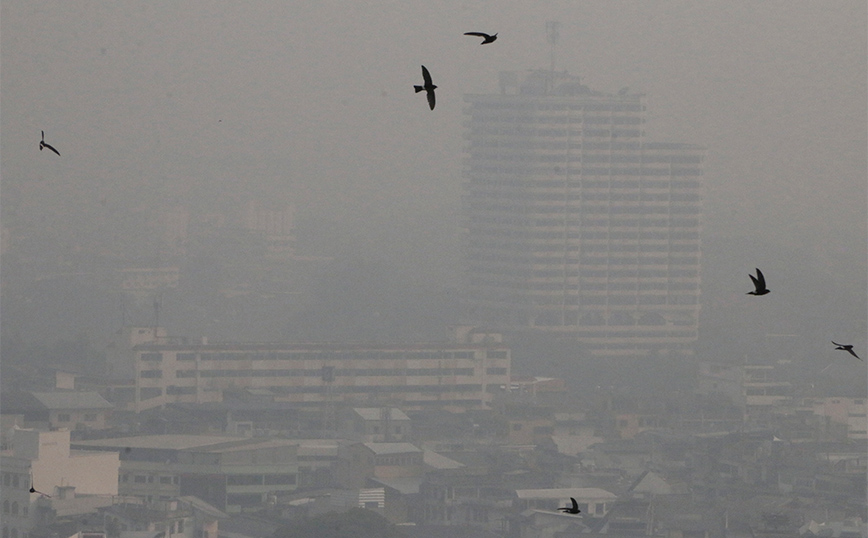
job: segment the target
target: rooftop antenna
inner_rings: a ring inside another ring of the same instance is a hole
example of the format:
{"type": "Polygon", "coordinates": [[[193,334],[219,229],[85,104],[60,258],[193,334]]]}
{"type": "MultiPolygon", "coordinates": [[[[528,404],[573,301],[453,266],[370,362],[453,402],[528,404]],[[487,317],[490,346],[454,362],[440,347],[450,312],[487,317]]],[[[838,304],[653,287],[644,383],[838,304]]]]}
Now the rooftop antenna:
{"type": "Polygon", "coordinates": [[[546,26],[547,40],[550,46],[550,65],[547,88],[546,87],[547,93],[553,93],[555,65],[555,52],[559,37],[558,29],[561,23],[554,21],[547,21],[546,26]]]}
{"type": "Polygon", "coordinates": [[[154,318],[153,337],[156,342],[157,338],[157,330],[159,326],[159,313],[161,306],[161,295],[157,294],[154,299],[153,308],[154,306],[154,314],[155,312],[154,318]]]}

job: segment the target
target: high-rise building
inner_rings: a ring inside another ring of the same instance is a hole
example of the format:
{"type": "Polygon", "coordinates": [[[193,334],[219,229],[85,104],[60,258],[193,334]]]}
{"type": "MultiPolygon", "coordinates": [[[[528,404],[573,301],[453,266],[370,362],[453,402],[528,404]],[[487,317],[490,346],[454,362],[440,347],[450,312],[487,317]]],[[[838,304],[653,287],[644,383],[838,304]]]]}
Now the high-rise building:
{"type": "Polygon", "coordinates": [[[592,91],[575,76],[538,70],[521,79],[518,73],[500,73],[500,94],[465,96],[468,140],[463,203],[465,222],[465,321],[508,331],[534,330],[577,339],[595,356],[642,355],[655,352],[689,354],[698,332],[704,147],[692,144],[647,142],[644,135],[645,107],[643,95],[624,89],[614,94],[592,91]]]}

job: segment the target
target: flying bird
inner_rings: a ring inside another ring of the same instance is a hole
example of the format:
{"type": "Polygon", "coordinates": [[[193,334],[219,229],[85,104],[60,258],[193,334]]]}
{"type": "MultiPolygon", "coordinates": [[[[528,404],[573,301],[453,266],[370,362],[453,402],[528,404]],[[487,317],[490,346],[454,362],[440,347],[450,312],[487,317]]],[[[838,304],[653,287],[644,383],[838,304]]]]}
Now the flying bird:
{"type": "Polygon", "coordinates": [[[44,150],[43,149],[43,148],[47,148],[55,153],[59,156],[60,156],[60,154],[55,148],[48,144],[44,141],[44,131],[42,131],[42,139],[39,146],[40,151],[44,150]]]}
{"type": "Polygon", "coordinates": [[[771,291],[766,287],[765,279],[763,274],[757,267],[756,270],[757,276],[749,275],[755,287],[755,291],[747,292],[747,294],[754,295],[758,296],[767,294],[771,291]]]}
{"type": "Polygon", "coordinates": [[[44,497],[48,498],[52,497],[51,496],[37,490],[33,487],[33,482],[31,476],[31,487],[29,490],[30,493],[36,493],[44,497]]]}
{"type": "Polygon", "coordinates": [[[422,65],[422,70],[424,86],[414,85],[415,92],[418,93],[424,90],[427,94],[427,99],[431,110],[433,110],[435,106],[435,95],[434,90],[438,87],[433,84],[431,76],[426,67],[422,65]]]}
{"type": "Polygon", "coordinates": [[[471,36],[475,36],[482,37],[483,41],[480,44],[482,45],[494,42],[497,38],[497,34],[490,35],[485,33],[479,32],[468,32],[463,35],[471,36]]]}
{"type": "Polygon", "coordinates": [[[836,347],[837,345],[836,350],[842,350],[846,351],[856,358],[860,360],[864,360],[858,356],[853,350],[853,345],[846,345],[835,343],[833,340],[832,342],[836,347]]]}
{"type": "Polygon", "coordinates": [[[570,497],[571,502],[572,506],[561,507],[556,510],[561,511],[566,513],[573,514],[577,514],[581,512],[579,508],[578,509],[578,504],[575,498],[570,497]]]}
{"type": "Polygon", "coordinates": [[[51,496],[37,490],[33,487],[31,487],[29,491],[31,492],[29,493],[36,493],[42,496],[42,497],[51,498],[51,496]]]}

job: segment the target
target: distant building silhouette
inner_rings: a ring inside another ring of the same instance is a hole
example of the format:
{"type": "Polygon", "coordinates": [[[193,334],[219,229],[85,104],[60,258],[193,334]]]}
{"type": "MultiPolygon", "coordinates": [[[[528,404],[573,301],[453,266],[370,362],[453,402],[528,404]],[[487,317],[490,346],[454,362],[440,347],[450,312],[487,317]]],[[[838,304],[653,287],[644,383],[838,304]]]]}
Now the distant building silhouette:
{"type": "Polygon", "coordinates": [[[207,343],[190,343],[183,337],[167,337],[164,328],[149,329],[133,328],[123,332],[129,339],[126,345],[118,341],[115,353],[109,356],[110,371],[131,371],[134,378],[134,392],[127,409],[138,412],[172,403],[202,403],[223,401],[223,391],[245,389],[268,389],[277,402],[291,402],[303,407],[328,409],[339,404],[366,407],[396,406],[404,410],[443,409],[457,411],[489,408],[496,392],[506,390],[510,383],[511,353],[499,334],[461,326],[453,328],[455,336],[452,342],[375,344],[299,343],[207,343]]]}
{"type": "Polygon", "coordinates": [[[468,140],[463,203],[466,230],[464,320],[508,331],[531,330],[574,338],[586,345],[590,353],[600,356],[644,355],[654,352],[690,353],[698,334],[702,200],[704,148],[693,144],[645,142],[645,107],[643,95],[624,91],[614,95],[591,90],[572,75],[537,70],[521,81],[517,73],[501,73],[499,94],[465,96],[468,140]]]}

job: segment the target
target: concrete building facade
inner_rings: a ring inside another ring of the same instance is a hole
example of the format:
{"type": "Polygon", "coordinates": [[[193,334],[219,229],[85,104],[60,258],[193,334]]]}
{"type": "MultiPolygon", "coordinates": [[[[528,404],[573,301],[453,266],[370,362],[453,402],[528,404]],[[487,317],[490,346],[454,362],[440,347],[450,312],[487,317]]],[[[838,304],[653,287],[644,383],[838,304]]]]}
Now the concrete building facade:
{"type": "Polygon", "coordinates": [[[0,502],[2,506],[2,534],[8,538],[27,538],[30,533],[40,522],[40,516],[36,506],[41,499],[48,508],[62,503],[69,511],[71,504],[110,505],[113,497],[118,495],[118,481],[119,459],[118,454],[77,450],[70,450],[70,430],[43,431],[32,429],[16,429],[11,437],[11,448],[0,455],[0,475],[2,479],[0,490],[0,502]]]}
{"type": "Polygon", "coordinates": [[[598,356],[639,355],[662,351],[689,354],[698,330],[704,147],[690,144],[647,142],[644,135],[645,105],[643,95],[623,91],[615,95],[593,91],[569,74],[540,71],[519,80],[517,73],[502,73],[500,94],[465,96],[468,140],[463,205],[465,220],[465,321],[512,331],[534,330],[577,339],[598,356]]]}
{"type": "Polygon", "coordinates": [[[298,484],[298,457],[299,441],[283,439],[243,438],[227,436],[168,435],[151,435],[101,440],[76,442],[75,446],[95,451],[104,451],[120,457],[119,488],[122,495],[141,498],[148,502],[170,501],[181,496],[195,496],[225,512],[236,513],[249,508],[259,509],[269,495],[296,491],[298,484]]]}
{"type": "Polygon", "coordinates": [[[509,349],[495,337],[477,343],[472,335],[459,342],[389,345],[359,344],[268,344],[250,343],[188,344],[170,339],[137,345],[132,349],[135,375],[134,410],[138,412],[170,403],[201,403],[221,401],[223,390],[266,389],[275,395],[275,401],[291,402],[303,406],[333,407],[357,404],[378,406],[394,405],[406,410],[440,408],[449,410],[484,409],[491,403],[494,391],[509,385],[511,362],[509,349]]]}

